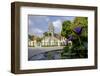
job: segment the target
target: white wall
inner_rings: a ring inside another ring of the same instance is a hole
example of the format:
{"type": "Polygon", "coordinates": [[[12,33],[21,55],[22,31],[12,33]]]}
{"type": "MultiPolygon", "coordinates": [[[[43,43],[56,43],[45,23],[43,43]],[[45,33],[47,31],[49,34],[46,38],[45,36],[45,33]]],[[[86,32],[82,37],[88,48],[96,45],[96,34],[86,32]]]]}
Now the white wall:
{"type": "MultiPolygon", "coordinates": [[[[10,20],[11,22],[10,7],[10,3],[14,1],[25,1],[32,2],[47,3],[52,3],[63,4],[67,4],[71,5],[69,4],[80,5],[94,6],[98,6],[99,8],[99,16],[98,14],[99,19],[97,20],[100,20],[100,0],[9,0],[11,1],[7,0],[1,0],[0,3],[0,76],[15,76],[17,75],[15,75],[11,73],[10,72],[10,64],[11,56],[10,58],[11,52],[11,47],[10,49],[11,45],[10,46],[11,42],[10,38],[11,34],[11,25],[10,20]]],[[[100,76],[99,73],[100,75],[100,59],[99,60],[99,69],[97,70],[89,70],[73,71],[57,72],[50,73],[46,73],[30,74],[23,74],[25,75],[22,74],[17,76],[53,76],[57,75],[55,76],[100,76]]],[[[100,33],[100,21],[98,24],[98,33],[100,33]]],[[[98,43],[100,43],[100,34],[98,38],[98,40],[99,38],[98,43]]],[[[100,58],[100,51],[99,51],[100,49],[98,49],[99,57],[100,58]]]]}

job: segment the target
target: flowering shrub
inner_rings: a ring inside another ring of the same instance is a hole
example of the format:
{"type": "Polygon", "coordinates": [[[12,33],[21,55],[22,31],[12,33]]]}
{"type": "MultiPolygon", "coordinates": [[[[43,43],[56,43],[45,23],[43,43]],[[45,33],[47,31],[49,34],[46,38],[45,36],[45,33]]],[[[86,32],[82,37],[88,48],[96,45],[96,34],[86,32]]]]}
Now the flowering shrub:
{"type": "Polygon", "coordinates": [[[82,31],[82,27],[79,26],[75,28],[74,29],[73,31],[78,35],[81,35],[82,31]]]}
{"type": "Polygon", "coordinates": [[[67,41],[66,39],[66,44],[67,44],[64,48],[62,54],[61,52],[61,56],[63,59],[70,58],[68,59],[81,58],[88,58],[88,40],[87,42],[88,38],[88,18],[86,17],[76,17],[75,20],[71,21],[73,22],[65,21],[64,22],[62,26],[62,31],[61,32],[62,36],[66,37],[67,41]]]}
{"type": "Polygon", "coordinates": [[[67,38],[67,42],[68,45],[65,47],[64,46],[64,50],[61,55],[62,55],[62,58],[67,58],[65,57],[70,58],[87,58],[87,49],[86,45],[87,47],[87,42],[82,41],[81,37],[82,39],[81,33],[82,35],[82,29],[84,29],[80,26],[76,27],[72,30],[74,34],[75,35],[69,35],[67,38]],[[70,40],[72,43],[72,45],[69,44],[68,43],[70,40]]]}

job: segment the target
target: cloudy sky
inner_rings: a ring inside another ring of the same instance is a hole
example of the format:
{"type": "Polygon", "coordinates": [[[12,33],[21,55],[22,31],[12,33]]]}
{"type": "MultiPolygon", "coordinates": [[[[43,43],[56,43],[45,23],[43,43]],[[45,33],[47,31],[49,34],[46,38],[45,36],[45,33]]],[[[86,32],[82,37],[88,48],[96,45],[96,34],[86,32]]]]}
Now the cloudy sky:
{"type": "Polygon", "coordinates": [[[28,18],[28,34],[33,35],[42,36],[44,32],[47,32],[48,30],[48,23],[51,22],[52,22],[55,29],[55,33],[60,33],[62,26],[62,22],[68,20],[72,21],[75,17],[71,16],[39,16],[33,15],[29,15],[28,18]]]}

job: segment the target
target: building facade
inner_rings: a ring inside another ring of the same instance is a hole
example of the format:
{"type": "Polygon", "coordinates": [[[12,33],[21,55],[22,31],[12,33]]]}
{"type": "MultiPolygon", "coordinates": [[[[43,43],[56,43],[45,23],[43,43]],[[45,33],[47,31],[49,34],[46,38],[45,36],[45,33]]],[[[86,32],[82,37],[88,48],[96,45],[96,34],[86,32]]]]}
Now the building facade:
{"type": "Polygon", "coordinates": [[[54,31],[55,33],[55,29],[52,23],[50,22],[48,26],[48,33],[49,35],[48,36],[44,36],[41,40],[41,41],[38,42],[36,39],[30,40],[29,39],[28,44],[29,46],[38,47],[46,47],[59,46],[65,46],[66,44],[66,38],[65,38],[60,35],[56,34],[56,37],[55,35],[54,31]]]}

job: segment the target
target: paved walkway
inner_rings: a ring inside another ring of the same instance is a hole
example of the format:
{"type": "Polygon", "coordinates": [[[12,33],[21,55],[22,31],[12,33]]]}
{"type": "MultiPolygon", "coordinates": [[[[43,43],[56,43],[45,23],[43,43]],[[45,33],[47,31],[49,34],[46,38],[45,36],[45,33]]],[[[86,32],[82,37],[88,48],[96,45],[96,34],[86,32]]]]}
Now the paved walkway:
{"type": "Polygon", "coordinates": [[[37,54],[45,52],[51,51],[55,50],[54,51],[63,49],[63,47],[61,45],[60,47],[56,46],[57,47],[28,47],[28,57],[30,57],[37,54]]]}

